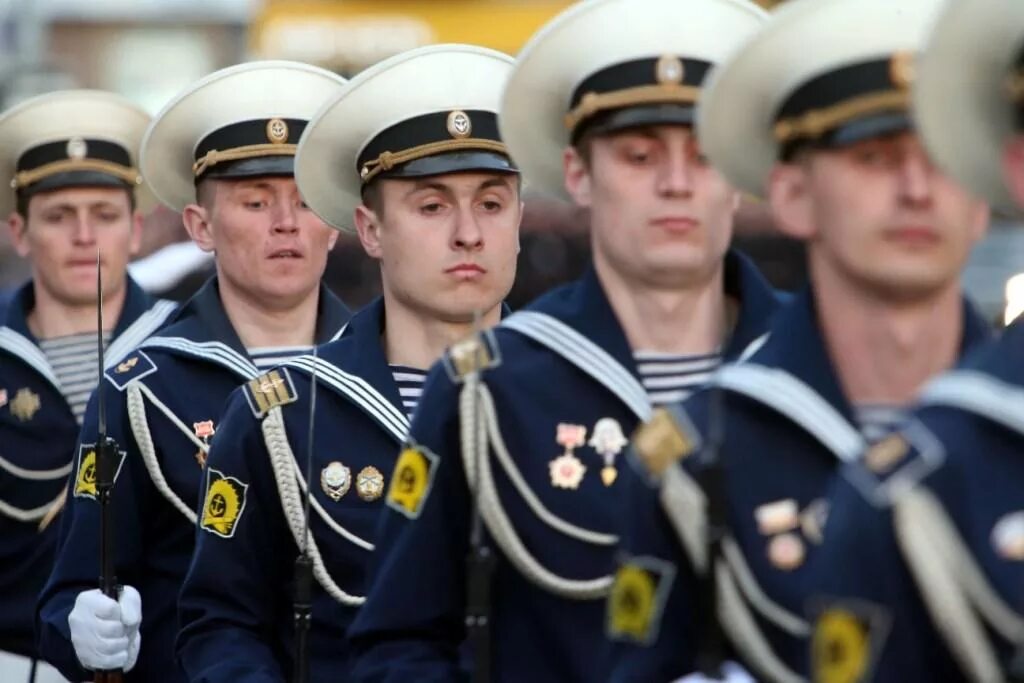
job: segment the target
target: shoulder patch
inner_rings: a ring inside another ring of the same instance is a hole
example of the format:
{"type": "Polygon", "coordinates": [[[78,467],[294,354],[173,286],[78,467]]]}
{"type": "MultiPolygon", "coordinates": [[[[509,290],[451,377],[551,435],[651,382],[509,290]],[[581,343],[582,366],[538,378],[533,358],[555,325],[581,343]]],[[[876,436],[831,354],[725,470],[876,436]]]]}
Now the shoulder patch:
{"type": "Polygon", "coordinates": [[[297,401],[297,393],[287,368],[277,368],[249,382],[244,385],[244,394],[255,417],[262,418],[266,416],[271,409],[297,401]]]}
{"type": "Polygon", "coordinates": [[[672,465],[688,457],[699,449],[702,441],[699,433],[683,409],[677,405],[669,408],[657,408],[653,413],[651,419],[639,426],[634,433],[629,453],[629,459],[637,465],[636,469],[654,483],[660,480],[666,470],[672,465]]]}
{"type": "Polygon", "coordinates": [[[866,451],[858,462],[843,470],[845,477],[876,507],[888,507],[933,472],[942,466],[946,459],[944,447],[938,438],[920,420],[912,419],[899,431],[890,435],[875,444],[866,451]]]}
{"type": "Polygon", "coordinates": [[[608,637],[614,640],[634,642],[646,646],[653,644],[657,639],[661,618],[676,572],[674,565],[658,558],[637,556],[621,564],[616,572],[608,600],[606,630],[608,637]]]}
{"type": "Polygon", "coordinates": [[[446,372],[453,383],[461,384],[468,375],[496,367],[501,363],[500,351],[492,329],[474,333],[465,339],[451,346],[445,353],[442,359],[446,372]]]}
{"type": "Polygon", "coordinates": [[[224,538],[232,538],[245,507],[248,484],[209,467],[200,524],[203,530],[224,538]]]}
{"type": "Polygon", "coordinates": [[[108,368],[105,372],[107,380],[122,392],[130,382],[144,377],[157,371],[157,366],[145,352],[136,350],[119,363],[108,368]]]}
{"type": "Polygon", "coordinates": [[[813,680],[823,683],[854,683],[872,679],[872,670],[888,635],[889,615],[880,607],[857,601],[832,605],[819,613],[815,621],[812,637],[811,652],[813,680]]]}
{"type": "Polygon", "coordinates": [[[390,483],[386,499],[387,505],[410,519],[418,518],[432,487],[439,462],[439,457],[425,447],[410,443],[403,448],[396,464],[390,483]]]}
{"type": "MultiPolygon", "coordinates": [[[[79,498],[85,498],[96,500],[98,495],[96,477],[96,444],[80,444],[75,475],[73,495],[79,498]]],[[[118,460],[114,475],[115,484],[122,469],[126,456],[126,451],[120,449],[117,453],[118,460]]]]}

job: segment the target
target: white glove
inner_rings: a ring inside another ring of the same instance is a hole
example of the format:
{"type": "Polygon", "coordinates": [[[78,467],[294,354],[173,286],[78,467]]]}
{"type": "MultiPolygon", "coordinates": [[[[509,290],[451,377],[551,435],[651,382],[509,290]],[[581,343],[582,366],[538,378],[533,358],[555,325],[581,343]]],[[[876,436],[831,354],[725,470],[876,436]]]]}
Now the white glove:
{"type": "Polygon", "coordinates": [[[675,683],[756,683],[756,681],[745,669],[735,662],[728,661],[723,663],[721,669],[722,677],[718,678],[710,678],[700,673],[691,674],[677,680],[675,683]]]}
{"type": "Polygon", "coordinates": [[[130,586],[124,586],[117,602],[96,589],[80,593],[68,618],[72,643],[77,657],[85,668],[91,670],[115,670],[130,671],[136,663],[141,643],[140,625],[141,621],[141,599],[137,590],[130,586]]]}

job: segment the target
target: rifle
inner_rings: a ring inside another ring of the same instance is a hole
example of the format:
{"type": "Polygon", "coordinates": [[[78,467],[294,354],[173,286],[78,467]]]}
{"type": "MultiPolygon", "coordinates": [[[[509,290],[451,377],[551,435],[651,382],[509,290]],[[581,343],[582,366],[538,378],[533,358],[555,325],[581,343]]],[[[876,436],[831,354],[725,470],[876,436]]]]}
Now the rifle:
{"type": "MultiPolygon", "coordinates": [[[[111,503],[111,497],[119,448],[117,442],[107,435],[106,409],[103,395],[105,366],[104,357],[103,326],[103,291],[100,253],[97,249],[97,335],[99,380],[97,384],[98,424],[98,434],[95,449],[95,474],[97,497],[100,508],[100,572],[99,585],[103,594],[117,601],[121,591],[116,578],[114,566],[114,534],[111,503]]],[[[121,683],[123,675],[121,669],[94,672],[94,683],[121,683]]]]}
{"type": "Polygon", "coordinates": [[[292,683],[308,683],[309,668],[308,637],[311,624],[312,600],[312,561],[308,553],[310,529],[310,505],[314,451],[317,366],[318,361],[317,348],[314,340],[313,355],[314,362],[311,375],[310,412],[308,430],[304,519],[305,528],[299,555],[295,561],[294,570],[293,617],[294,629],[294,654],[292,683]]]}

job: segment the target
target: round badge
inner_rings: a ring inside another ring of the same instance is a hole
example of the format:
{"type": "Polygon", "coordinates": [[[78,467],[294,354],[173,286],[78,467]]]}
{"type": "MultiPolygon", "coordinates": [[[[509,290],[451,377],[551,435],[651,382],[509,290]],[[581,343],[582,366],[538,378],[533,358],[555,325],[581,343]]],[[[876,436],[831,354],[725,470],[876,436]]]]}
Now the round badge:
{"type": "Polygon", "coordinates": [[[287,123],[283,120],[279,118],[274,118],[268,121],[266,128],[266,135],[268,140],[274,144],[282,144],[288,141],[289,131],[287,123]]]}
{"type": "Polygon", "coordinates": [[[74,137],[67,142],[66,151],[68,158],[76,160],[84,159],[88,153],[88,146],[85,140],[79,137],[74,137]]]}
{"type": "Polygon", "coordinates": [[[786,571],[791,571],[801,566],[805,558],[805,549],[803,541],[795,534],[785,533],[772,539],[768,547],[768,554],[771,564],[777,568],[786,571]]]}
{"type": "Polygon", "coordinates": [[[891,59],[890,66],[890,77],[893,84],[901,89],[909,89],[914,81],[915,73],[915,55],[911,52],[900,51],[894,54],[891,59]]]}
{"type": "Polygon", "coordinates": [[[447,130],[453,138],[460,139],[468,138],[472,132],[472,125],[470,117],[463,111],[457,110],[450,113],[447,120],[447,130]]]}
{"type": "Polygon", "coordinates": [[[323,468],[321,475],[321,484],[324,491],[332,500],[337,501],[349,490],[351,483],[351,476],[350,469],[337,461],[333,461],[323,468]]]}
{"type": "Polygon", "coordinates": [[[659,83],[664,84],[681,84],[685,76],[685,72],[683,62],[677,57],[673,55],[665,55],[660,58],[656,65],[656,78],[659,83]]]}
{"type": "Polygon", "coordinates": [[[358,496],[364,501],[371,502],[376,500],[381,497],[384,487],[384,477],[378,469],[372,466],[366,466],[358,473],[356,484],[358,496]]]}

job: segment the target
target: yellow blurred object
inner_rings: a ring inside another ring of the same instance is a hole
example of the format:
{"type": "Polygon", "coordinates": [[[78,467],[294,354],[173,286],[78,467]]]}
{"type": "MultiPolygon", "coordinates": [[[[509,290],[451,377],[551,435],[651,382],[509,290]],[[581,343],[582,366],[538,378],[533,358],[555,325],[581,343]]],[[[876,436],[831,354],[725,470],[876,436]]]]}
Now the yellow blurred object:
{"type": "Polygon", "coordinates": [[[470,43],[502,51],[514,55],[535,31],[573,2],[568,0],[377,0],[268,0],[251,25],[250,44],[254,56],[261,58],[288,58],[319,64],[349,75],[388,56],[423,45],[437,43],[470,43]]]}

